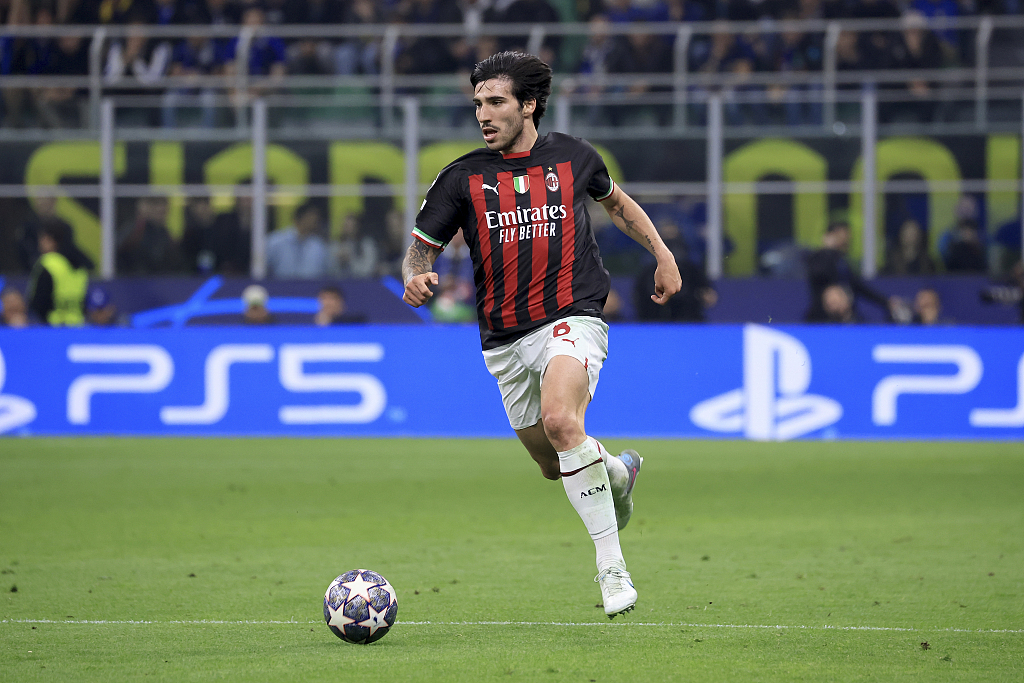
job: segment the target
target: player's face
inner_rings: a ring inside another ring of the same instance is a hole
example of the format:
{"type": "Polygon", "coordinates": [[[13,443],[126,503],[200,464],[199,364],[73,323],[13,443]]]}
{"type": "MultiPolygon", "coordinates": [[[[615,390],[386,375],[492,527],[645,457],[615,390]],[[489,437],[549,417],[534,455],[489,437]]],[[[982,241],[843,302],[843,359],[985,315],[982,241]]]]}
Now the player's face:
{"type": "Polygon", "coordinates": [[[522,141],[527,119],[531,119],[535,104],[532,99],[521,105],[512,94],[512,84],[507,78],[497,78],[481,82],[476,87],[473,100],[476,110],[476,116],[481,128],[484,140],[489,149],[506,153],[517,151],[515,147],[522,141]]]}

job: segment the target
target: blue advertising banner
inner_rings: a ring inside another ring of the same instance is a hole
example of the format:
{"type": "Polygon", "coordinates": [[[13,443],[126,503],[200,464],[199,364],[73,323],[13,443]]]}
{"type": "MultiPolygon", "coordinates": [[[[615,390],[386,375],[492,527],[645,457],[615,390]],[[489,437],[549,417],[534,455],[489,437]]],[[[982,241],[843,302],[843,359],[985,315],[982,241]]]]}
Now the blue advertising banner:
{"type": "MultiPolygon", "coordinates": [[[[374,325],[327,328],[300,327],[77,330],[46,329],[0,330],[0,435],[187,435],[511,437],[497,387],[484,367],[475,326],[374,325]]],[[[794,439],[1021,439],[1024,435],[1024,332],[1014,328],[916,328],[889,326],[731,326],[613,325],[610,335],[610,350],[588,418],[588,431],[603,437],[794,439]]]]}

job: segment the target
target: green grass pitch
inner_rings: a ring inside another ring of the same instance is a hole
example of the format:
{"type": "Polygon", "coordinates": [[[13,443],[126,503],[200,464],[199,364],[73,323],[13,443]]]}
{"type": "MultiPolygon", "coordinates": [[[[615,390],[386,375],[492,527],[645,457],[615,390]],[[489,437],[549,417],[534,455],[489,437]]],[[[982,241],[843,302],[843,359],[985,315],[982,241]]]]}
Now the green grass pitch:
{"type": "Polygon", "coordinates": [[[636,511],[621,543],[641,597],[635,611],[609,623],[600,608],[592,543],[557,482],[546,481],[515,440],[87,439],[4,439],[0,441],[0,681],[150,681],[702,681],[1024,681],[1024,450],[1019,443],[786,443],[659,441],[630,443],[606,440],[610,450],[633,445],[647,458],[635,492],[636,511]],[[382,572],[399,591],[399,623],[384,639],[368,647],[343,644],[322,623],[322,594],[335,575],[360,566],[382,572]]]}

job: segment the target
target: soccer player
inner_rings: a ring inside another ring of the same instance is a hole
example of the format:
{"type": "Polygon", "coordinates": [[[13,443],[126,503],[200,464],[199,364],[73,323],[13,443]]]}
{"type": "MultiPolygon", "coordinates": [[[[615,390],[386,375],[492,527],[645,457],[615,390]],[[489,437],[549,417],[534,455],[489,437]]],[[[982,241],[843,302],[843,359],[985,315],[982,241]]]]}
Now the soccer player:
{"type": "Polygon", "coordinates": [[[549,66],[535,56],[503,51],[478,63],[471,75],[476,113],[486,146],[459,158],[442,170],[428,191],[412,232],[415,238],[403,261],[404,300],[415,308],[427,304],[439,279],[431,269],[437,257],[461,227],[472,257],[483,354],[487,368],[497,381],[511,426],[547,479],[559,480],[594,541],[604,609],[609,618],[632,610],[638,597],[621,552],[618,535],[632,514],[631,492],[643,459],[630,449],[614,457],[584,431],[584,417],[607,353],[607,326],[601,313],[610,289],[610,278],[601,261],[585,203],[587,195],[600,202],[617,226],[657,257],[654,301],[662,305],[682,287],[676,262],[643,209],[613,182],[599,153],[586,141],[555,132],[540,136],[537,127],[545,111],[553,77],[549,66]]]}

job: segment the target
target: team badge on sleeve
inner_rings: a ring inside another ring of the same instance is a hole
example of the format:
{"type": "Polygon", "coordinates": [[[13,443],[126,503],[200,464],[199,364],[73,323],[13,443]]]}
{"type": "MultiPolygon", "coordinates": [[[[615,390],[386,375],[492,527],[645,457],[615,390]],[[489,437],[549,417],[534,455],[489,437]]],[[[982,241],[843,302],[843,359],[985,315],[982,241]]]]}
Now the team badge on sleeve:
{"type": "Polygon", "coordinates": [[[528,175],[524,175],[513,178],[513,186],[516,192],[520,194],[523,194],[529,191],[530,184],[528,175]]]}

